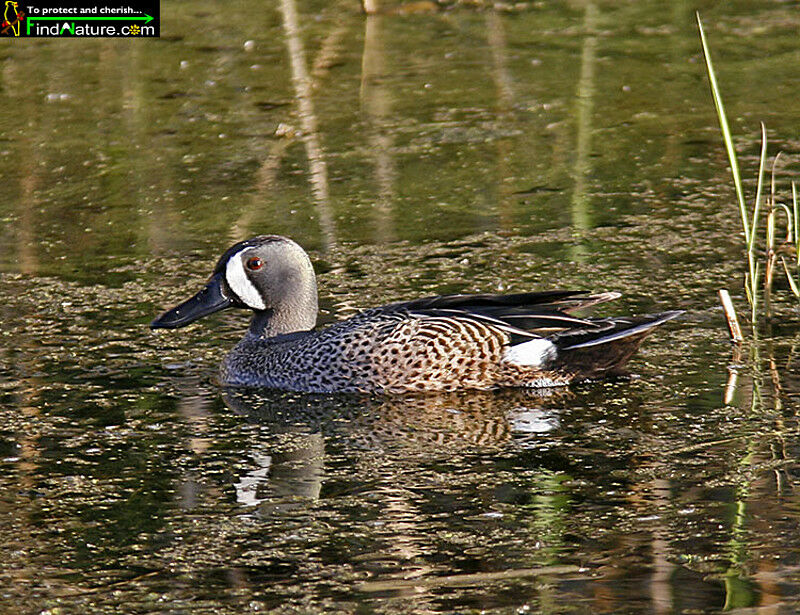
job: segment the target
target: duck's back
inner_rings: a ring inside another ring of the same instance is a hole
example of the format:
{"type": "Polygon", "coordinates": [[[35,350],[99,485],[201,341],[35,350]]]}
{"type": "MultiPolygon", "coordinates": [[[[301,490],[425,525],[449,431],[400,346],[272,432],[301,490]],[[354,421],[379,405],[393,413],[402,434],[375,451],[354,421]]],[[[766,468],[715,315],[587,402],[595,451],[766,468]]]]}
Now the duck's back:
{"type": "Polygon", "coordinates": [[[621,368],[642,341],[657,325],[679,314],[675,312],[632,318],[585,319],[573,317],[569,312],[615,297],[611,294],[589,296],[567,291],[543,293],[435,297],[371,309],[319,331],[305,331],[265,339],[250,334],[237,345],[223,363],[223,379],[227,384],[270,387],[307,392],[363,391],[376,392],[447,391],[461,389],[485,389],[510,386],[537,387],[563,385],[578,379],[598,377],[621,368]]]}

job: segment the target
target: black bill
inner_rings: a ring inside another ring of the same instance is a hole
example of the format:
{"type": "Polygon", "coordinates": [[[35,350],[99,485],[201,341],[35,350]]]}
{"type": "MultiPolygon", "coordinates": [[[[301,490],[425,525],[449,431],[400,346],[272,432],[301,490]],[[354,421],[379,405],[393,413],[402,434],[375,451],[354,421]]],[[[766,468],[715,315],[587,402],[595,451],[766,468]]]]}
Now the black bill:
{"type": "Polygon", "coordinates": [[[150,323],[151,329],[164,328],[177,328],[185,326],[205,316],[235,305],[234,300],[224,295],[222,284],[222,274],[215,274],[204,288],[190,299],[166,312],[150,323]]]}

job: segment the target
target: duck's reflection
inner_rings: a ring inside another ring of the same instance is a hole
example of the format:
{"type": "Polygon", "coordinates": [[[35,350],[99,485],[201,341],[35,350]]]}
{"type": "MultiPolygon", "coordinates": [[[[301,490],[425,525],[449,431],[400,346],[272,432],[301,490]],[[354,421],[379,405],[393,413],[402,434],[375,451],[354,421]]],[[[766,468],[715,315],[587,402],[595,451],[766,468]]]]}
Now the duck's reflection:
{"type": "Polygon", "coordinates": [[[323,473],[324,443],[321,433],[301,434],[296,443],[297,447],[289,450],[269,451],[262,445],[251,452],[251,457],[257,468],[246,473],[235,483],[237,502],[247,506],[259,506],[267,497],[271,498],[276,495],[299,500],[318,499],[321,490],[323,473]]]}
{"type": "Polygon", "coordinates": [[[248,453],[256,468],[240,476],[235,484],[238,503],[248,506],[284,507],[292,502],[319,498],[325,477],[326,443],[328,448],[397,453],[408,459],[482,450],[497,450],[507,447],[525,447],[559,427],[558,405],[571,393],[562,389],[515,390],[492,392],[466,392],[408,397],[375,397],[352,395],[315,395],[270,391],[229,388],[224,391],[224,400],[230,409],[264,428],[270,437],[259,441],[248,453]]]}

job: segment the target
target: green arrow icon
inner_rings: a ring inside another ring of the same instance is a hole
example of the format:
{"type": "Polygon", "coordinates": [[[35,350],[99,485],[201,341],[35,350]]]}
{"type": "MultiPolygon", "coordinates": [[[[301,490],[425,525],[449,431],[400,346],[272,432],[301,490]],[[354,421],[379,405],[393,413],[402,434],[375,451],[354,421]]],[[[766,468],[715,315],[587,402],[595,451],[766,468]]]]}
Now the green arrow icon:
{"type": "Polygon", "coordinates": [[[37,17],[28,17],[26,27],[28,36],[30,35],[31,21],[77,21],[81,20],[88,21],[144,21],[144,24],[148,24],[155,18],[145,13],[143,16],[59,16],[37,17]]]}

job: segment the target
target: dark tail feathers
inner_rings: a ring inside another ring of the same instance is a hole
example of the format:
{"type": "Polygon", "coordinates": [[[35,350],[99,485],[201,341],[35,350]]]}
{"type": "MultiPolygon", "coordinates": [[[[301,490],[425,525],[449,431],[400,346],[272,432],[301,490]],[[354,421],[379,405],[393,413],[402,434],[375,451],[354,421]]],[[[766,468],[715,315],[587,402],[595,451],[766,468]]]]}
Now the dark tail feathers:
{"type": "Polygon", "coordinates": [[[683,311],[670,311],[657,314],[626,318],[613,318],[593,320],[594,324],[601,325],[596,329],[584,329],[564,332],[551,338],[558,348],[557,367],[575,373],[578,379],[593,378],[613,374],[620,371],[638,348],[642,341],[660,325],[683,314],[683,311]]]}

